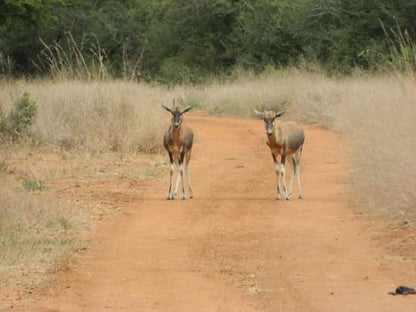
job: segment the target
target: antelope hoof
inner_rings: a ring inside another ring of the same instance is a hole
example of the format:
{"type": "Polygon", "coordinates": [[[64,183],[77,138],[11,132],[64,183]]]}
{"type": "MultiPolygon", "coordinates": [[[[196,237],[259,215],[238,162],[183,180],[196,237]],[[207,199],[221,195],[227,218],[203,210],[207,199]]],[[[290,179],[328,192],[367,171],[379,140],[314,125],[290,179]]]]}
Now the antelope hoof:
{"type": "Polygon", "coordinates": [[[277,195],[275,198],[275,200],[280,200],[281,196],[280,198],[280,195],[277,195]]]}
{"type": "Polygon", "coordinates": [[[290,200],[289,196],[286,196],[285,198],[288,202],[290,200]]]}
{"type": "Polygon", "coordinates": [[[303,197],[302,193],[301,195],[300,193],[298,196],[299,199],[302,199],[303,197]]]}
{"type": "Polygon", "coordinates": [[[182,196],[182,200],[186,200],[186,196],[182,196]]]}
{"type": "Polygon", "coordinates": [[[193,195],[190,195],[189,198],[192,199],[193,199],[193,195]]]}

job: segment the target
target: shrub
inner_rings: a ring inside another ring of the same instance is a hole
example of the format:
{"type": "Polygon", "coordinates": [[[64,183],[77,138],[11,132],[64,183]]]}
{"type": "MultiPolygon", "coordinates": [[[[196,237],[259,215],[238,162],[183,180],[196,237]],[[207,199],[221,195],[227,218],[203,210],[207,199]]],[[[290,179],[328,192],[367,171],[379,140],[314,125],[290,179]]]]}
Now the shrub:
{"type": "Polygon", "coordinates": [[[19,135],[27,131],[29,127],[33,124],[37,111],[37,107],[36,102],[30,99],[29,93],[25,92],[14,104],[14,106],[10,113],[9,118],[11,126],[11,130],[16,134],[19,135]]]}
{"type": "Polygon", "coordinates": [[[34,179],[23,178],[22,180],[22,184],[25,191],[41,191],[45,189],[45,186],[43,181],[34,179]]]}
{"type": "Polygon", "coordinates": [[[0,133],[3,138],[10,139],[14,140],[23,136],[28,135],[30,126],[32,125],[35,119],[37,111],[37,105],[35,101],[30,98],[30,94],[28,92],[24,92],[22,96],[15,101],[9,114],[6,116],[3,111],[0,111],[0,133]]]}

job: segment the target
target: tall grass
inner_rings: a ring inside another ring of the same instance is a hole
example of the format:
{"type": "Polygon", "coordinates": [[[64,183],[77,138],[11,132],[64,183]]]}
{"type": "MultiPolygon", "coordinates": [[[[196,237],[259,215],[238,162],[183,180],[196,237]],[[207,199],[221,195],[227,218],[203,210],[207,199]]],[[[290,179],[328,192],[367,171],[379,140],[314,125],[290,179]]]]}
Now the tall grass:
{"type": "Polygon", "coordinates": [[[388,59],[388,64],[396,71],[401,73],[410,74],[416,72],[416,45],[414,41],[406,28],[403,32],[397,24],[397,29],[391,29],[387,30],[382,22],[383,29],[386,36],[386,41],[388,45],[389,49],[389,54],[384,56],[384,58],[388,59]]]}
{"type": "Polygon", "coordinates": [[[145,152],[154,151],[160,148],[162,132],[166,129],[166,116],[160,107],[162,103],[170,105],[173,95],[164,89],[131,82],[113,81],[78,81],[67,80],[58,82],[44,81],[28,82],[24,81],[12,82],[3,84],[0,90],[0,98],[5,99],[5,110],[10,109],[10,104],[23,90],[29,92],[38,104],[38,112],[36,120],[31,128],[35,143],[45,143],[54,145],[64,149],[75,149],[92,153],[111,151],[127,152],[132,151],[141,151],[145,152]]]}
{"type": "Polygon", "coordinates": [[[35,64],[38,68],[40,72],[48,72],[50,76],[56,80],[77,79],[89,80],[94,79],[103,79],[110,78],[108,71],[108,66],[106,63],[107,57],[105,53],[101,48],[96,36],[96,44],[91,46],[84,46],[84,39],[78,44],[70,32],[66,32],[64,35],[64,41],[63,45],[56,43],[49,45],[45,43],[41,38],[40,41],[44,47],[38,56],[38,60],[35,64]]]}
{"type": "MultiPolygon", "coordinates": [[[[49,44],[40,39],[43,48],[40,52],[34,64],[42,75],[46,73],[55,80],[65,80],[69,79],[76,80],[106,80],[119,75],[114,75],[114,69],[118,64],[111,63],[104,49],[101,48],[98,38],[95,34],[88,35],[84,35],[82,39],[77,41],[70,32],[65,32],[60,44],[57,42],[49,44]]],[[[138,55],[129,55],[126,42],[121,49],[121,66],[117,71],[121,71],[121,77],[127,81],[137,81],[141,79],[141,70],[144,52],[144,46],[138,53],[138,55]]],[[[4,62],[0,57],[0,66],[4,75],[6,72],[4,62]]]]}

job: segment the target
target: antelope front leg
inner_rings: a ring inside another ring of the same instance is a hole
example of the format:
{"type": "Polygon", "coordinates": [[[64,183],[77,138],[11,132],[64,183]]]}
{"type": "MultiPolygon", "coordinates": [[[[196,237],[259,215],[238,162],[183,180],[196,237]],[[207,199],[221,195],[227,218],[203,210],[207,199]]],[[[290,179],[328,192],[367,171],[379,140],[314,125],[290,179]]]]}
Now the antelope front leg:
{"type": "Polygon", "coordinates": [[[178,172],[176,180],[175,187],[172,193],[171,199],[175,199],[174,198],[176,195],[178,191],[180,180],[181,182],[181,173],[180,175],[181,165],[179,164],[179,160],[175,160],[176,167],[177,167],[179,172],[178,172]]]}
{"type": "Polygon", "coordinates": [[[281,157],[280,174],[282,179],[283,187],[283,192],[286,200],[290,200],[288,193],[286,184],[285,167],[285,161],[286,155],[284,154],[283,153],[281,157]]]}
{"type": "Polygon", "coordinates": [[[277,194],[275,199],[278,200],[280,200],[280,192],[281,188],[279,175],[280,173],[280,169],[278,161],[275,155],[273,153],[272,156],[274,161],[275,167],[275,168],[277,179],[277,194]]]}
{"type": "Polygon", "coordinates": [[[185,200],[186,198],[186,194],[184,184],[184,179],[183,174],[184,170],[183,165],[184,156],[184,152],[182,152],[180,156],[179,163],[179,171],[182,183],[182,200],[185,200]]]}

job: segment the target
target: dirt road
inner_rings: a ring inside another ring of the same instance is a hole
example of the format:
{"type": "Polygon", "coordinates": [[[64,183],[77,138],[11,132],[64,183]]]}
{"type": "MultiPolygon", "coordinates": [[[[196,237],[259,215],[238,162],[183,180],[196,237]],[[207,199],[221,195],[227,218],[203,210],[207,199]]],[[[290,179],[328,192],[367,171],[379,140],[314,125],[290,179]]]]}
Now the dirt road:
{"type": "Polygon", "coordinates": [[[368,224],[348,207],[346,198],[346,160],[340,148],[340,138],[315,126],[306,126],[306,141],[301,165],[304,195],[302,201],[293,196],[292,201],[275,201],[275,175],[270,154],[266,145],[262,121],[194,116],[185,116],[197,135],[190,167],[194,185],[194,200],[166,201],[168,186],[168,167],[164,177],[128,184],[129,197],[120,203],[121,213],[115,220],[106,222],[94,236],[93,247],[68,274],[60,278],[58,285],[43,291],[28,311],[282,311],[390,311],[416,311],[416,296],[390,296],[386,293],[400,284],[416,287],[416,261],[391,254],[380,246],[368,230],[368,224]]]}

